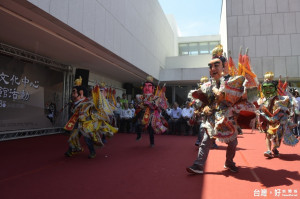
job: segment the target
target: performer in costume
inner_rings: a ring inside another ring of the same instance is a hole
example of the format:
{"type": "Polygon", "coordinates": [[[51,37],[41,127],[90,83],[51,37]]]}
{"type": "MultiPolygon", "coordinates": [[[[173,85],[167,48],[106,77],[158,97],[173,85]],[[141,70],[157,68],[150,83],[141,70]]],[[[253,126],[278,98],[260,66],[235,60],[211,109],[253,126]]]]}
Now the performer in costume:
{"type": "MultiPolygon", "coordinates": [[[[250,89],[254,90],[255,85],[247,85],[251,78],[244,75],[238,75],[231,77],[228,75],[224,75],[224,70],[226,74],[228,69],[227,66],[226,59],[222,54],[222,46],[218,46],[213,51],[213,59],[208,63],[211,80],[205,83],[196,91],[191,95],[196,99],[198,99],[202,102],[204,107],[202,111],[206,118],[205,122],[203,122],[199,130],[202,131],[203,137],[200,144],[197,158],[192,166],[186,168],[189,173],[198,174],[202,174],[204,165],[206,161],[210,149],[211,141],[211,137],[216,137],[218,140],[227,144],[226,157],[224,168],[236,173],[238,170],[233,160],[236,151],[238,130],[237,132],[237,116],[243,111],[248,112],[252,112],[254,120],[255,118],[255,107],[249,100],[247,95],[249,90],[250,89]]],[[[251,68],[249,68],[248,72],[251,72],[251,68]]]]}
{"type": "MultiPolygon", "coordinates": [[[[192,93],[196,90],[192,90],[188,95],[188,98],[193,100],[193,101],[196,105],[197,109],[195,109],[193,119],[189,122],[194,125],[198,125],[200,127],[203,121],[205,121],[205,116],[202,111],[203,111],[204,105],[199,99],[195,99],[192,97],[192,93]]],[[[198,130],[198,135],[197,139],[194,145],[199,147],[199,145],[203,137],[203,132],[198,130]]],[[[205,83],[209,81],[208,77],[204,76],[202,78],[201,76],[200,82],[198,85],[199,88],[205,83]]],[[[212,146],[216,148],[218,147],[215,142],[215,138],[212,138],[212,146]]]]}
{"type": "Polygon", "coordinates": [[[143,95],[137,95],[136,97],[138,104],[136,110],[136,114],[135,118],[136,122],[137,141],[141,139],[141,135],[142,131],[149,133],[150,145],[152,148],[154,145],[154,133],[159,134],[164,133],[167,129],[167,122],[161,115],[162,110],[166,110],[167,106],[167,100],[165,96],[165,85],[163,88],[157,87],[156,92],[155,87],[153,81],[153,77],[148,76],[146,81],[143,85],[143,95]]]}
{"type": "Polygon", "coordinates": [[[278,148],[280,147],[282,140],[285,145],[295,146],[298,142],[298,141],[291,131],[296,126],[293,122],[289,116],[291,115],[293,106],[293,97],[285,91],[286,85],[285,88],[281,86],[279,91],[277,87],[278,82],[273,80],[274,76],[273,72],[267,72],[264,77],[264,81],[261,86],[263,97],[259,101],[259,111],[256,112],[259,116],[258,125],[260,131],[266,134],[266,141],[267,151],[263,153],[265,157],[269,158],[278,157],[279,153],[278,148]],[[273,142],[273,147],[271,146],[273,142]]]}
{"type": "Polygon", "coordinates": [[[85,88],[81,86],[82,80],[80,76],[80,79],[75,80],[75,85],[72,90],[72,99],[73,103],[71,109],[72,115],[70,119],[65,126],[64,129],[71,132],[68,142],[69,142],[69,150],[64,154],[68,157],[73,156],[77,152],[82,150],[79,139],[82,134],[90,152],[89,158],[93,158],[97,155],[93,144],[100,146],[104,146],[100,137],[104,134],[110,136],[117,132],[117,128],[112,127],[109,123],[110,122],[110,118],[113,114],[114,107],[106,100],[105,95],[101,93],[100,86],[96,85],[92,91],[92,99],[87,98],[87,96],[85,88]]]}

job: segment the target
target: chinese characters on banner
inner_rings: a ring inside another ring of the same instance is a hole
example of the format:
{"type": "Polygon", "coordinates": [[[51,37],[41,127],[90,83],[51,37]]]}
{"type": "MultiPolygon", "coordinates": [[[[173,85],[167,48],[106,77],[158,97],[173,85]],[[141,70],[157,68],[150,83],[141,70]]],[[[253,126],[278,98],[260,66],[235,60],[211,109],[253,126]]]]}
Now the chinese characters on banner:
{"type": "Polygon", "coordinates": [[[38,89],[39,87],[39,81],[33,80],[35,81],[32,81],[25,76],[23,77],[18,77],[15,75],[10,75],[6,74],[2,71],[0,74],[0,108],[6,108],[7,104],[6,106],[7,99],[14,100],[12,101],[20,100],[27,101],[30,99],[30,95],[28,91],[26,89],[29,87],[33,87],[31,88],[38,89]],[[20,87],[19,88],[19,89],[16,88],[20,87]]]}

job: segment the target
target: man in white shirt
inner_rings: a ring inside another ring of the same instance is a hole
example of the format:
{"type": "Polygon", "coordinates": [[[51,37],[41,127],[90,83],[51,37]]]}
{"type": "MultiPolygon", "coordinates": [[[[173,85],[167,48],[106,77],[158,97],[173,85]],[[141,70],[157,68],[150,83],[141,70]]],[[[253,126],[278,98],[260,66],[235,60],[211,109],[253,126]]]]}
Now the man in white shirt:
{"type": "Polygon", "coordinates": [[[120,128],[120,117],[122,109],[121,105],[120,98],[121,97],[117,96],[116,104],[116,108],[114,112],[115,117],[117,122],[117,127],[120,128]]]}
{"type": "Polygon", "coordinates": [[[185,108],[183,108],[182,113],[182,119],[185,132],[184,131],[185,135],[187,135],[192,134],[191,130],[191,126],[188,124],[189,120],[193,117],[194,111],[193,107],[191,107],[191,102],[188,102],[187,100],[185,108]]]}
{"type": "Polygon", "coordinates": [[[173,109],[171,110],[169,122],[170,132],[170,134],[180,134],[180,128],[181,130],[180,126],[182,113],[182,110],[179,106],[178,108],[178,103],[176,102],[174,102],[173,107],[173,109]]]}
{"type": "Polygon", "coordinates": [[[132,118],[131,122],[130,123],[130,132],[135,132],[135,129],[133,128],[134,124],[133,123],[133,119],[135,116],[135,109],[133,103],[130,103],[129,108],[131,110],[132,114],[131,118],[132,118]]]}
{"type": "Polygon", "coordinates": [[[123,130],[123,132],[127,132],[128,133],[130,132],[130,128],[133,115],[132,114],[132,110],[128,108],[128,103],[125,103],[124,105],[124,109],[122,109],[120,117],[121,119],[121,130],[123,130]]]}

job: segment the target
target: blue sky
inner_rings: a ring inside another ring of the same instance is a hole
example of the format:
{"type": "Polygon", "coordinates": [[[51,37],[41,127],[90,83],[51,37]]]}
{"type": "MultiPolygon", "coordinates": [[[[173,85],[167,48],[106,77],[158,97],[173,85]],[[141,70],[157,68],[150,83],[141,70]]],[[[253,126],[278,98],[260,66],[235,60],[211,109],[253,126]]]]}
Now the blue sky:
{"type": "Polygon", "coordinates": [[[182,36],[191,36],[208,35],[212,35],[219,34],[220,16],[221,12],[222,0],[158,0],[162,8],[167,15],[172,14],[176,21],[182,36]]]}

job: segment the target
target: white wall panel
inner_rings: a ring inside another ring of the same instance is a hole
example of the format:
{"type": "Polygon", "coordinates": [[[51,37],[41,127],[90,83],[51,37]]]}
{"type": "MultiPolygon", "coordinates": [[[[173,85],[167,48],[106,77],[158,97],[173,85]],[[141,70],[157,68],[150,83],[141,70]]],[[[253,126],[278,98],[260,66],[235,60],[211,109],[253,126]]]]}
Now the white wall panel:
{"type": "MultiPolygon", "coordinates": [[[[95,22],[95,42],[96,42],[105,47],[105,34],[106,30],[105,26],[106,22],[106,11],[104,7],[99,3],[96,3],[96,7],[95,22]]],[[[120,34],[122,34],[122,31],[120,31],[120,34]]]]}
{"type": "Polygon", "coordinates": [[[285,33],[288,34],[294,33],[298,32],[296,30],[296,14],[294,13],[284,13],[284,25],[285,33]]]}
{"type": "Polygon", "coordinates": [[[291,42],[292,48],[292,55],[300,55],[300,34],[292,34],[291,36],[292,44],[291,42]]]}
{"type": "Polygon", "coordinates": [[[267,44],[268,52],[268,56],[278,56],[280,55],[279,50],[279,39],[278,35],[268,35],[267,38],[267,44]]]}
{"type": "Polygon", "coordinates": [[[84,0],[84,4],[83,11],[84,9],[83,20],[83,34],[93,40],[94,40],[95,36],[95,27],[96,5],[96,1],[84,0]]]}
{"type": "Polygon", "coordinates": [[[273,33],[271,34],[283,34],[285,33],[284,29],[285,31],[284,26],[284,14],[282,13],[278,13],[276,14],[272,14],[272,21],[273,33]]]}
{"type": "Polygon", "coordinates": [[[270,14],[265,14],[261,15],[261,35],[272,34],[273,34],[272,21],[272,15],[270,14]]]}
{"type": "Polygon", "coordinates": [[[231,6],[232,16],[239,15],[243,15],[243,5],[241,0],[231,0],[232,4],[231,2],[231,6]]]}
{"type": "Polygon", "coordinates": [[[84,6],[84,1],[80,0],[73,0],[70,2],[69,3],[68,21],[68,25],[80,32],[83,32],[83,21],[84,9],[82,9],[84,6]]]}
{"type": "Polygon", "coordinates": [[[277,1],[275,0],[266,0],[266,13],[277,13],[277,1]]]}
{"type": "Polygon", "coordinates": [[[289,0],[277,0],[277,4],[278,12],[289,12],[289,0]]]}
{"type": "Polygon", "coordinates": [[[290,35],[279,35],[279,44],[280,52],[280,56],[290,56],[292,55],[291,50],[291,44],[290,35]]]}
{"type": "Polygon", "coordinates": [[[238,36],[249,36],[249,20],[248,15],[244,16],[238,16],[238,36]]]}
{"type": "Polygon", "coordinates": [[[266,12],[266,0],[254,0],[254,10],[255,14],[265,14],[266,12]]]}
{"type": "Polygon", "coordinates": [[[110,50],[110,49],[113,50],[114,44],[114,30],[115,20],[112,15],[108,12],[105,12],[105,26],[103,27],[105,30],[105,40],[104,47],[105,47],[110,50]]]}
{"type": "Polygon", "coordinates": [[[254,57],[256,56],[255,53],[255,44],[256,46],[255,40],[255,36],[251,36],[249,37],[244,37],[244,48],[248,48],[249,50],[248,49],[248,54],[250,57],[254,57]]]}
{"type": "Polygon", "coordinates": [[[253,0],[243,0],[243,14],[245,15],[249,15],[254,14],[254,5],[253,0]]]}
{"type": "Polygon", "coordinates": [[[286,66],[288,67],[287,74],[288,77],[299,77],[298,61],[298,57],[294,56],[292,57],[286,57],[286,66]]]}
{"type": "Polygon", "coordinates": [[[252,35],[259,35],[261,34],[261,30],[260,26],[261,24],[260,15],[249,15],[249,34],[252,35]]]}
{"type": "Polygon", "coordinates": [[[282,78],[286,77],[287,73],[286,62],[286,57],[274,57],[274,73],[275,77],[279,77],[281,75],[282,78]]]}
{"type": "Polygon", "coordinates": [[[275,72],[274,71],[274,58],[272,57],[264,57],[262,58],[263,64],[263,74],[264,74],[269,71],[275,72]]]}
{"type": "Polygon", "coordinates": [[[299,12],[300,10],[300,1],[298,0],[289,0],[289,7],[291,12],[299,12]]]}
{"type": "Polygon", "coordinates": [[[52,15],[61,21],[67,24],[68,20],[68,5],[69,1],[67,0],[52,0],[50,3],[50,14],[52,15]]]}
{"type": "Polygon", "coordinates": [[[111,10],[111,7],[112,1],[117,1],[115,0],[95,0],[102,5],[106,10],[111,10]]]}

